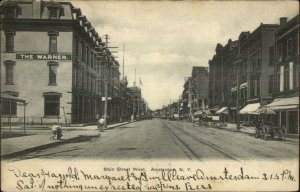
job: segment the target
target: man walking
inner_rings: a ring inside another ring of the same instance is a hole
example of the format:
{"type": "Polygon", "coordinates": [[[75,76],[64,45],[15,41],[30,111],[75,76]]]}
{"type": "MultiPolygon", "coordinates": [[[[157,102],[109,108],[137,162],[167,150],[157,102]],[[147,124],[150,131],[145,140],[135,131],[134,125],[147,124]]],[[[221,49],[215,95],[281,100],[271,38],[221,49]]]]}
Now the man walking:
{"type": "Polygon", "coordinates": [[[103,132],[103,129],[105,121],[104,116],[101,116],[101,117],[98,122],[98,128],[99,132],[103,132]]]}

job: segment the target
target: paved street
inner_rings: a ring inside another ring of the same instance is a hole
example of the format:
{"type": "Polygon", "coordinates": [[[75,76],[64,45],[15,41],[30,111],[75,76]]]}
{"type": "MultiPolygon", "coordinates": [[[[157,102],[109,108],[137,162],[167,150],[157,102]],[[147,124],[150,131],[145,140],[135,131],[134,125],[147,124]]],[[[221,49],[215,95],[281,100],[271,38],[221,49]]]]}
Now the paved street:
{"type": "Polygon", "coordinates": [[[39,158],[54,159],[64,159],[64,160],[76,158],[85,159],[112,159],[116,160],[133,159],[171,159],[203,161],[204,160],[225,160],[234,161],[255,160],[259,159],[266,160],[271,160],[296,159],[298,156],[298,143],[289,141],[267,140],[257,139],[252,136],[247,134],[214,128],[194,126],[191,123],[179,121],[173,121],[157,119],[146,120],[133,123],[107,130],[99,137],[89,137],[86,139],[81,139],[29,153],[8,160],[11,161],[39,158]]]}

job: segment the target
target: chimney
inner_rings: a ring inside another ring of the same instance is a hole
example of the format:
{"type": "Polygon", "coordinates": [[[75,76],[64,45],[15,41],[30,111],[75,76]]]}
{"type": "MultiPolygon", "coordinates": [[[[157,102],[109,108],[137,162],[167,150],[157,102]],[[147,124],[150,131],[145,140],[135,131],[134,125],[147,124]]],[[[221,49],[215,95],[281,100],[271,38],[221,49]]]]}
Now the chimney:
{"type": "Polygon", "coordinates": [[[280,20],[280,26],[282,26],[287,23],[287,17],[281,17],[280,20]]]}

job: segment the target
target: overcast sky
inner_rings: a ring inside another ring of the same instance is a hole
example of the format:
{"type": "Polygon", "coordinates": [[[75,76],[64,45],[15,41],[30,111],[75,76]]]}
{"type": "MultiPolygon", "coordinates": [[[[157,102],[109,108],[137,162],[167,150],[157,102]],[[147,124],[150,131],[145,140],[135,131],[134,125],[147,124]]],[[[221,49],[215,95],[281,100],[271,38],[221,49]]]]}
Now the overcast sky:
{"type": "Polygon", "coordinates": [[[156,109],[170,103],[170,101],[177,101],[183,90],[184,78],[190,76],[193,66],[208,66],[208,60],[212,58],[215,53],[215,48],[217,43],[226,44],[229,38],[236,40],[242,31],[254,31],[261,23],[270,24],[279,24],[279,17],[285,17],[292,18],[298,14],[298,1],[278,1],[254,2],[236,1],[232,2],[192,1],[162,1],[164,2],[154,1],[149,2],[141,1],[71,1],[74,6],[81,8],[82,12],[101,36],[107,34],[111,37],[111,46],[119,46],[118,53],[114,54],[116,55],[121,65],[123,54],[122,47],[125,43],[125,73],[129,82],[129,86],[132,86],[134,79],[134,69],[136,69],[137,75],[137,86],[140,78],[142,82],[142,93],[149,105],[150,109],[156,109]]]}

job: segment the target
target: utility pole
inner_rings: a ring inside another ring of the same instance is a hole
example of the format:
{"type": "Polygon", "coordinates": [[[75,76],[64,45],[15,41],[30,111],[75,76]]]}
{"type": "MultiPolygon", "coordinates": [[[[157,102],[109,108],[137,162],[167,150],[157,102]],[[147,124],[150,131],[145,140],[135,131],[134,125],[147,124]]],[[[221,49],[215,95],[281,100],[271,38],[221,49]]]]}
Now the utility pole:
{"type": "MultiPolygon", "coordinates": [[[[108,98],[108,77],[107,73],[108,75],[109,62],[107,57],[106,67],[106,71],[107,70],[105,74],[104,84],[105,88],[104,86],[105,96],[104,112],[104,120],[105,118],[104,124],[104,128],[107,128],[107,114],[108,100],[107,102],[108,98]]],[[[105,46],[107,50],[108,44],[108,36],[106,33],[105,38],[105,46]]]]}
{"type": "Polygon", "coordinates": [[[190,104],[190,115],[192,115],[192,103],[191,90],[191,78],[188,79],[189,83],[189,98],[190,102],[189,100],[190,104]]]}
{"type": "Polygon", "coordinates": [[[240,87],[239,82],[239,67],[238,62],[236,67],[237,71],[237,90],[236,105],[236,120],[237,130],[240,130],[240,121],[239,106],[239,85],[240,87]]]}
{"type": "Polygon", "coordinates": [[[123,76],[123,80],[124,78],[124,54],[125,48],[125,44],[123,44],[123,70],[122,68],[123,76]]]}

